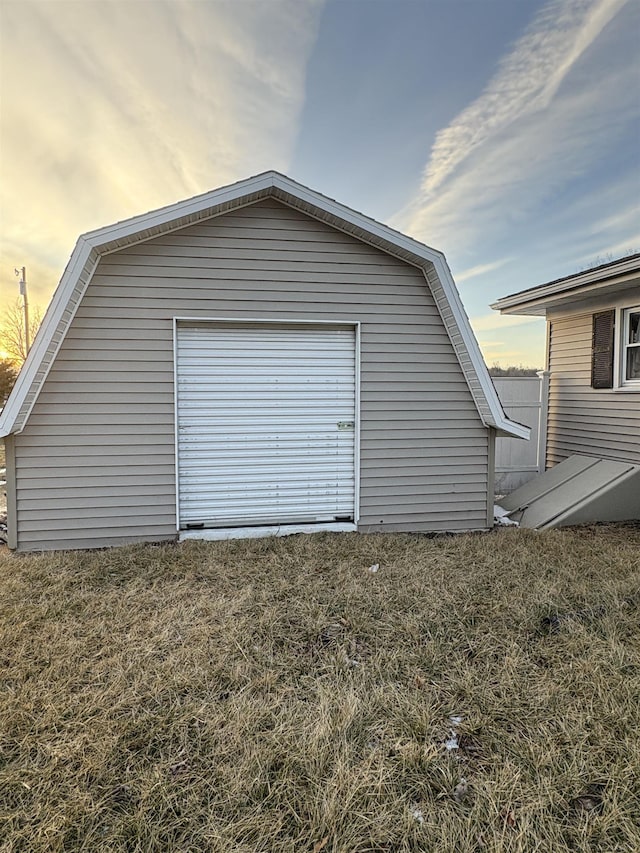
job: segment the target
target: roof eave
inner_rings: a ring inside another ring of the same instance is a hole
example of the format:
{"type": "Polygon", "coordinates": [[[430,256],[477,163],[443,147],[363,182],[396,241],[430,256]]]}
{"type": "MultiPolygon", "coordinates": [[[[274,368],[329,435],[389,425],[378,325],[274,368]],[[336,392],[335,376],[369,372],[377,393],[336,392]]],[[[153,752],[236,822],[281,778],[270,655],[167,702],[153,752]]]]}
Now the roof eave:
{"type": "Polygon", "coordinates": [[[519,314],[539,316],[545,316],[548,309],[591,295],[625,286],[640,275],[640,254],[609,265],[543,284],[537,287],[506,296],[491,304],[491,308],[505,314],[519,314]]]}
{"type": "Polygon", "coordinates": [[[501,425],[496,425],[495,427],[498,437],[517,438],[525,440],[530,440],[531,436],[531,429],[523,425],[505,418],[501,425]]]}

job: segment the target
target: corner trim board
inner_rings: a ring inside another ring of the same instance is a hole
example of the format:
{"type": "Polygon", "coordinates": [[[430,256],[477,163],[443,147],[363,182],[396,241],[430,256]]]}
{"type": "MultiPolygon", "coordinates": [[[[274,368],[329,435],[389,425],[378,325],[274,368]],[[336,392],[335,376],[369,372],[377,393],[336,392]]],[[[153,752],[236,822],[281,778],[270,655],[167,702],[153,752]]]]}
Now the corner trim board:
{"type": "Polygon", "coordinates": [[[16,473],[15,442],[14,435],[9,435],[4,438],[6,459],[6,486],[7,508],[7,545],[12,550],[17,549],[17,496],[16,473]]]}

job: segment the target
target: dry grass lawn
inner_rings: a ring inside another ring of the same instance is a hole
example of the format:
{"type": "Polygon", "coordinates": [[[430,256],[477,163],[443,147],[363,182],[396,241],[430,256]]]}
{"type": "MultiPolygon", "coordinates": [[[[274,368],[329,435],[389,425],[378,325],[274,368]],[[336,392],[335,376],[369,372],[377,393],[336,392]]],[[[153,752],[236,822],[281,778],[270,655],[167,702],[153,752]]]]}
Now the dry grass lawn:
{"type": "Polygon", "coordinates": [[[539,533],[506,529],[492,534],[432,538],[403,535],[331,535],[224,543],[194,543],[24,557],[0,554],[0,851],[176,851],[307,851],[311,853],[347,851],[634,851],[640,850],[640,526],[611,526],[539,533]]]}

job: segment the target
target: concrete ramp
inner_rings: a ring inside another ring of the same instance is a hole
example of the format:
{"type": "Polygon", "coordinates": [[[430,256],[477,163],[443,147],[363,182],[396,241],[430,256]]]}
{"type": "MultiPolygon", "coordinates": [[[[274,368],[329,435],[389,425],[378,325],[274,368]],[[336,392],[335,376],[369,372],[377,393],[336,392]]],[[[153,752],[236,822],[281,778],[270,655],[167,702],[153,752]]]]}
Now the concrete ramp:
{"type": "Polygon", "coordinates": [[[594,522],[640,520],[640,466],[588,456],[576,455],[569,458],[500,500],[499,504],[509,516],[523,527],[539,529],[594,522]]]}

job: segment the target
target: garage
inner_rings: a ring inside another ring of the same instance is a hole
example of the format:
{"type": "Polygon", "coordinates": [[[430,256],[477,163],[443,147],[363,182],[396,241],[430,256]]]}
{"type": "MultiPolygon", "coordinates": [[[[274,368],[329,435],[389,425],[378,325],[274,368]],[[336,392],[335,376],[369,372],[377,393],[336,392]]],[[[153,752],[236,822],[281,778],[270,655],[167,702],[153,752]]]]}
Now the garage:
{"type": "Polygon", "coordinates": [[[343,531],[432,533],[487,529],[493,522],[493,456],[496,435],[527,438],[528,429],[505,418],[443,254],[276,172],[271,171],[81,235],[0,421],[6,447],[8,544],[19,551],[106,547],[130,543],[343,531]]]}
{"type": "Polygon", "coordinates": [[[345,522],[356,521],[356,328],[344,326],[188,322],[176,323],[176,392],[179,525],[181,529],[345,522]]]}

